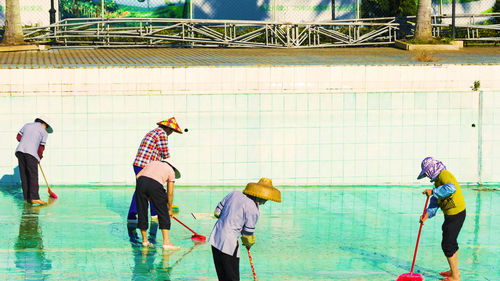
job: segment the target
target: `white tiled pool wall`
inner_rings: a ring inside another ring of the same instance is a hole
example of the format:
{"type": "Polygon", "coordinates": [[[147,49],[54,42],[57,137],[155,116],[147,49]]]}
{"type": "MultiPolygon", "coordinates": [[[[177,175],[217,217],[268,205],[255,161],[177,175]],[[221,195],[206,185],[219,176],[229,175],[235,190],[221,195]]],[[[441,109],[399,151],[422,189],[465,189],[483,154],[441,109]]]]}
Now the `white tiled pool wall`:
{"type": "Polygon", "coordinates": [[[141,139],[158,121],[175,116],[182,128],[189,128],[189,132],[182,135],[174,134],[168,139],[171,156],[183,175],[178,185],[240,185],[267,176],[277,185],[420,184],[416,179],[422,158],[430,155],[442,160],[461,182],[474,183],[480,181],[495,183],[500,182],[500,174],[494,168],[500,156],[500,65],[409,65],[405,66],[380,66],[200,67],[178,68],[36,69],[0,69],[0,177],[11,175],[18,162],[13,153],[17,144],[15,136],[24,123],[33,121],[35,117],[44,116],[55,130],[49,137],[42,165],[50,184],[135,184],[132,163],[141,139]],[[480,92],[483,96],[483,123],[479,123],[479,108],[480,92]],[[471,91],[474,81],[481,81],[480,91],[471,91]],[[480,147],[482,151],[482,172],[478,171],[480,147]],[[481,128],[483,142],[478,143],[481,128]]]}

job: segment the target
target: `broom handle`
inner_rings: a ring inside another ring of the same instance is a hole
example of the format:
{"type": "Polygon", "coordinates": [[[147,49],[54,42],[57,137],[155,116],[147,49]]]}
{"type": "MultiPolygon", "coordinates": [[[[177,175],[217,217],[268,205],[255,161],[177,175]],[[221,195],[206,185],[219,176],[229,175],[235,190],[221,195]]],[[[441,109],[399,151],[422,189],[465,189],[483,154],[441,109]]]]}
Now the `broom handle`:
{"type": "MultiPolygon", "coordinates": [[[[412,265],[410,275],[411,276],[413,272],[414,268],[414,266],[416,258],[418,247],[420,236],[423,224],[424,223],[420,223],[420,226],[418,235],[415,250],[412,265]]],[[[430,196],[427,196],[427,198],[424,209],[422,217],[424,214],[425,216],[426,211],[430,196]]]]}
{"type": "Polygon", "coordinates": [[[43,172],[42,165],[41,166],[39,161],[38,163],[38,167],[40,167],[40,171],[42,171],[43,179],[45,180],[45,184],[47,184],[47,187],[50,191],[49,181],[48,183],[46,176],[45,178],[45,173],[43,172]]]}
{"type": "Polygon", "coordinates": [[[253,263],[251,255],[250,250],[251,249],[247,248],[249,259],[251,266],[254,279],[254,281],[257,281],[257,278],[255,272],[253,263]]]}
{"type": "Polygon", "coordinates": [[[174,216],[171,217],[173,218],[178,222],[189,230],[196,235],[198,235],[198,234],[183,223],[174,216]]]}

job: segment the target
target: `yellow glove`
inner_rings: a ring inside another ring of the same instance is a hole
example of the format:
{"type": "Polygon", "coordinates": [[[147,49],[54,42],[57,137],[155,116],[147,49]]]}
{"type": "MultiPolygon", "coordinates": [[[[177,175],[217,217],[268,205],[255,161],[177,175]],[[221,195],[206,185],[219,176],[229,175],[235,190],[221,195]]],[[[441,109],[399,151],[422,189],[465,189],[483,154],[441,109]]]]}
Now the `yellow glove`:
{"type": "Polygon", "coordinates": [[[255,245],[255,234],[247,236],[248,235],[242,235],[241,238],[243,245],[244,245],[248,248],[250,248],[254,243],[255,245]]]}
{"type": "Polygon", "coordinates": [[[217,218],[221,217],[219,216],[221,215],[216,212],[214,212],[214,216],[217,218]]]}

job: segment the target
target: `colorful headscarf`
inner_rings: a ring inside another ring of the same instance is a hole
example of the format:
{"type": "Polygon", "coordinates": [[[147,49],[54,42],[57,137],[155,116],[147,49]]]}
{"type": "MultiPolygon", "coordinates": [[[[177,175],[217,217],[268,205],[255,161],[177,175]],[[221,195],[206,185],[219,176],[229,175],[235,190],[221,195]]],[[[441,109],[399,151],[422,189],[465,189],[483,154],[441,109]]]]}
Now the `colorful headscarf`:
{"type": "Polygon", "coordinates": [[[421,170],[422,170],[418,176],[417,179],[421,179],[425,177],[425,176],[429,177],[432,182],[438,176],[441,171],[446,170],[446,167],[442,162],[431,157],[427,157],[422,161],[421,166],[421,170]]]}

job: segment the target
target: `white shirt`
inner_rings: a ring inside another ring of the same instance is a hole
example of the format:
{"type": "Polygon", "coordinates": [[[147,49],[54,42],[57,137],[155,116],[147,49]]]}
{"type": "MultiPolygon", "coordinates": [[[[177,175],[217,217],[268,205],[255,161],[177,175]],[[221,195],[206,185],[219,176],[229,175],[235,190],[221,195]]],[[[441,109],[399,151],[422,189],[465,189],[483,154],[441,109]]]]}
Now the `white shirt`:
{"type": "Polygon", "coordinates": [[[38,149],[41,144],[45,146],[48,136],[48,134],[46,130],[40,122],[31,122],[33,123],[28,123],[23,126],[19,133],[22,137],[16,149],[16,152],[20,151],[21,152],[29,154],[36,158],[39,162],[40,160],[38,153],[38,149]]]}
{"type": "MultiPolygon", "coordinates": [[[[226,196],[218,205],[214,211],[220,216],[213,229],[209,239],[209,243],[216,248],[226,254],[232,256],[236,249],[239,236],[243,234],[246,235],[252,235],[255,231],[255,227],[260,214],[258,204],[240,191],[233,191],[226,196]]],[[[238,258],[240,256],[238,247],[237,256],[238,258]]]]}

